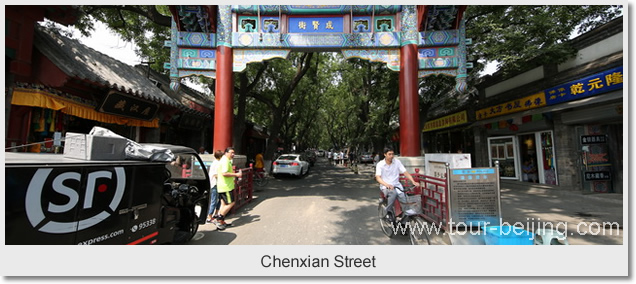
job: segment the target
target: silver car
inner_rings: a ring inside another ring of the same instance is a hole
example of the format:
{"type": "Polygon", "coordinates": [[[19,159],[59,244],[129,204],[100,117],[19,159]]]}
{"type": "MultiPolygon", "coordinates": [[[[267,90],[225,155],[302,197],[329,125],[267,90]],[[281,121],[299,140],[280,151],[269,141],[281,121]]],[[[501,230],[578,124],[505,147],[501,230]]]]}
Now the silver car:
{"type": "Polygon", "coordinates": [[[365,153],[367,152],[363,153],[362,153],[359,158],[359,163],[372,163],[373,161],[373,157],[371,153],[365,153]]]}
{"type": "Polygon", "coordinates": [[[273,162],[272,167],[272,172],[274,176],[279,176],[277,175],[284,174],[293,175],[299,177],[304,175],[308,173],[310,164],[305,155],[297,154],[282,154],[273,162]]]}

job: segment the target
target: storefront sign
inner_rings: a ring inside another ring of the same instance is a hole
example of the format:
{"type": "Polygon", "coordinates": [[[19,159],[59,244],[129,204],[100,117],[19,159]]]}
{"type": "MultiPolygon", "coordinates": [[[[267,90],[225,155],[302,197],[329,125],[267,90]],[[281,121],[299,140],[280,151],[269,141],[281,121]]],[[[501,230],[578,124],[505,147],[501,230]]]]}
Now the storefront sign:
{"type": "Polygon", "coordinates": [[[465,111],[460,112],[449,115],[436,119],[426,122],[424,126],[423,132],[426,132],[446,128],[454,126],[463,124],[468,122],[467,117],[467,112],[465,111]]]}
{"type": "Polygon", "coordinates": [[[293,17],[289,19],[289,24],[288,28],[290,33],[344,33],[343,17],[293,17]]]}
{"type": "Polygon", "coordinates": [[[476,119],[481,120],[502,115],[523,111],[535,108],[542,107],[546,105],[545,92],[540,92],[523,98],[511,101],[497,105],[481,109],[476,112],[476,119]]]}
{"type": "Polygon", "coordinates": [[[585,181],[594,181],[611,180],[611,176],[609,171],[597,171],[595,172],[585,172],[585,181]]]}
{"type": "Polygon", "coordinates": [[[450,188],[449,193],[450,208],[449,208],[451,220],[456,224],[463,223],[469,226],[478,226],[478,224],[484,225],[485,221],[491,225],[498,224],[501,217],[501,212],[499,182],[499,177],[495,168],[471,168],[467,169],[451,169],[449,179],[450,188]]]}
{"type": "Polygon", "coordinates": [[[159,107],[157,104],[147,101],[139,99],[114,91],[109,93],[99,109],[101,112],[145,120],[151,120],[154,118],[159,107]]]}
{"type": "Polygon", "coordinates": [[[623,67],[621,66],[577,80],[551,88],[545,90],[547,102],[547,105],[552,105],[565,102],[583,98],[603,93],[614,90],[623,88],[623,67]]]}
{"type": "Polygon", "coordinates": [[[606,143],[607,141],[607,137],[604,135],[585,135],[581,136],[581,144],[591,144],[606,143]]]}

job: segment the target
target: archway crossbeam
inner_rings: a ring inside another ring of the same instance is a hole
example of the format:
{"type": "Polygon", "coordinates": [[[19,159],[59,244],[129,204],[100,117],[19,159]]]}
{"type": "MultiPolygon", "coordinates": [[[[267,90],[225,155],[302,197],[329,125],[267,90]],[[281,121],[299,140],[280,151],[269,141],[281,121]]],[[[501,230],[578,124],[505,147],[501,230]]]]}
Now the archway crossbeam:
{"type": "Polygon", "coordinates": [[[370,50],[348,49],[343,49],[342,53],[345,59],[354,58],[359,58],[371,61],[372,62],[384,62],[390,70],[398,72],[399,71],[400,57],[399,50],[395,49],[385,50],[370,50]]]}
{"type": "Polygon", "coordinates": [[[402,5],[232,5],[232,12],[238,14],[253,15],[257,15],[259,11],[261,15],[277,15],[281,12],[287,15],[323,15],[346,14],[352,13],[355,15],[370,15],[374,13],[377,15],[390,14],[396,14],[402,10],[402,5]]]}
{"type": "MultiPolygon", "coordinates": [[[[171,62],[164,67],[169,70],[173,88],[178,88],[180,78],[195,75],[216,78],[216,50],[220,45],[233,49],[233,72],[242,72],[248,63],[260,62],[274,58],[286,58],[291,51],[340,51],[347,58],[357,57],[373,61],[385,62],[390,70],[399,71],[400,49],[406,44],[417,46],[418,78],[439,74],[457,77],[457,91],[465,90],[466,69],[473,67],[466,60],[466,46],[470,39],[466,39],[464,21],[461,17],[462,9],[452,5],[425,6],[403,5],[225,5],[218,8],[218,23],[216,33],[187,31],[180,31],[173,22],[172,39],[164,45],[171,48],[171,62]]],[[[208,10],[189,7],[179,9],[181,19],[200,19],[200,11],[208,10]],[[196,17],[186,15],[191,10],[197,12],[196,17]]]]}
{"type": "Polygon", "coordinates": [[[266,50],[242,49],[238,49],[233,52],[233,72],[240,72],[244,71],[248,63],[262,62],[268,60],[275,58],[279,58],[286,59],[291,51],[292,50],[266,50]]]}

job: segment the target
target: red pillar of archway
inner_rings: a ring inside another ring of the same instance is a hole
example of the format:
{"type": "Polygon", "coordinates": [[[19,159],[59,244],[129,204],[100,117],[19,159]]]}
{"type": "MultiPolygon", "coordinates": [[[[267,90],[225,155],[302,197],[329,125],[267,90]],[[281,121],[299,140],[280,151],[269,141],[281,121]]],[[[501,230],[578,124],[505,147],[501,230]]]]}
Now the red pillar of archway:
{"type": "Polygon", "coordinates": [[[215,100],[214,128],[213,139],[213,150],[223,150],[232,145],[233,113],[233,52],[231,48],[224,46],[217,47],[217,62],[216,77],[215,100]]]}
{"type": "Polygon", "coordinates": [[[418,63],[417,46],[414,44],[409,44],[401,47],[400,62],[400,77],[399,88],[400,92],[399,97],[400,101],[399,106],[399,119],[400,127],[399,131],[400,143],[400,155],[407,157],[421,156],[420,149],[421,140],[420,135],[419,110],[418,81],[418,63]]]}

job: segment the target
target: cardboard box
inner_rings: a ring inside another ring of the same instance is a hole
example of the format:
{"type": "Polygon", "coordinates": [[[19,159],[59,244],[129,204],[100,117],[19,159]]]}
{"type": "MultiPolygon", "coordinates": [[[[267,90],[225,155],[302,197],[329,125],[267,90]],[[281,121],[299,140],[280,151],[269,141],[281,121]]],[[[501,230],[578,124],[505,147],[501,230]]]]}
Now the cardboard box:
{"type": "Polygon", "coordinates": [[[126,139],[111,137],[90,135],[78,133],[67,132],[66,135],[63,155],[66,157],[87,160],[123,160],[126,158],[125,151],[127,143],[126,139]]]}

